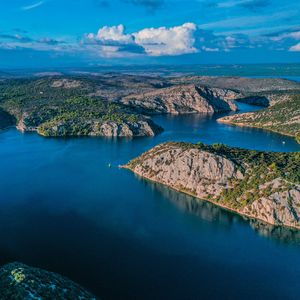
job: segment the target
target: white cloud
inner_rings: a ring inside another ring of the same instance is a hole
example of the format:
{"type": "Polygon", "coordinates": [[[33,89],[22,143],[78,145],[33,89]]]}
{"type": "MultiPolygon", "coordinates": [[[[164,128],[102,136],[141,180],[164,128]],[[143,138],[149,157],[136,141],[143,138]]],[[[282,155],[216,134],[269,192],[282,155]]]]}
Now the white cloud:
{"type": "Polygon", "coordinates": [[[219,48],[212,48],[204,46],[203,46],[200,48],[204,51],[209,52],[218,52],[219,50],[219,48]]]}
{"type": "Polygon", "coordinates": [[[125,33],[125,29],[123,25],[113,26],[105,26],[99,29],[97,34],[90,33],[86,35],[88,40],[97,42],[103,45],[115,45],[113,46],[129,45],[133,48],[134,47],[143,49],[145,53],[151,56],[157,56],[178,55],[198,52],[194,45],[195,43],[195,33],[197,30],[197,25],[193,23],[186,23],[182,25],[168,28],[167,27],[153,28],[146,28],[134,33],[130,34],[125,33]]]}
{"type": "Polygon", "coordinates": [[[300,31],[296,31],[294,32],[290,32],[281,34],[277,36],[272,37],[271,40],[274,41],[280,41],[287,38],[291,38],[296,40],[300,40],[300,31]]]}
{"type": "Polygon", "coordinates": [[[124,25],[121,24],[117,26],[105,26],[99,29],[98,33],[96,35],[92,33],[88,34],[87,37],[92,40],[94,39],[99,41],[106,42],[115,42],[129,44],[129,43],[133,43],[133,36],[129,34],[125,34],[125,29],[124,25]]]}
{"type": "Polygon", "coordinates": [[[135,38],[135,42],[139,45],[143,47],[148,54],[153,56],[172,55],[178,55],[197,52],[197,50],[194,46],[195,42],[195,38],[194,35],[198,27],[193,23],[186,23],[182,25],[169,28],[165,27],[155,28],[147,28],[133,34],[135,38]]]}
{"type": "Polygon", "coordinates": [[[39,2],[31,4],[31,5],[21,7],[22,10],[30,10],[38,7],[44,4],[46,2],[44,1],[39,1],[39,2]]]}
{"type": "Polygon", "coordinates": [[[300,52],[300,43],[297,44],[289,48],[289,51],[296,52],[300,52]]]}

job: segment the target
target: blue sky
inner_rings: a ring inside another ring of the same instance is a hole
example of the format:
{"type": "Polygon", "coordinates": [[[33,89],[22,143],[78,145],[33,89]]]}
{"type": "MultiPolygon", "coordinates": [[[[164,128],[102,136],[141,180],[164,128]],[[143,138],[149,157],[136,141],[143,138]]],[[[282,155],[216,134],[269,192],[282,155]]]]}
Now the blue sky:
{"type": "Polygon", "coordinates": [[[300,62],[300,0],[285,1],[279,0],[184,0],[71,0],[12,0],[0,2],[0,67],[75,66],[87,65],[138,64],[203,64],[246,63],[300,62]]]}

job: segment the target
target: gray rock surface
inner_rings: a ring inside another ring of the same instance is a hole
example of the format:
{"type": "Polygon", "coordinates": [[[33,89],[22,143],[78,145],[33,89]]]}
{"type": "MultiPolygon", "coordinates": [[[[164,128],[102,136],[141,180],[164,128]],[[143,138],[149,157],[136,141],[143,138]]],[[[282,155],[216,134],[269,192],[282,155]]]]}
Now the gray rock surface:
{"type": "Polygon", "coordinates": [[[279,192],[275,192],[268,197],[263,197],[254,202],[250,205],[241,210],[241,213],[247,214],[265,221],[270,224],[283,225],[300,228],[300,186],[279,192]]]}
{"type": "Polygon", "coordinates": [[[146,118],[132,122],[128,121],[120,123],[112,121],[88,120],[90,119],[78,120],[74,120],[51,122],[43,124],[40,126],[27,125],[31,123],[26,121],[26,114],[19,122],[17,126],[18,129],[23,132],[37,131],[40,135],[47,136],[95,136],[118,137],[126,137],[149,136],[154,136],[162,132],[162,128],[153,122],[150,118],[146,118]]]}
{"type": "Polygon", "coordinates": [[[228,111],[236,111],[237,107],[233,100],[239,97],[239,94],[227,89],[210,88],[197,86],[190,84],[188,85],[182,85],[160,89],[146,93],[126,96],[120,101],[124,104],[144,112],[151,113],[169,113],[173,114],[192,113],[200,112],[201,113],[210,113],[228,111]]]}
{"type": "Polygon", "coordinates": [[[184,149],[172,144],[164,144],[156,147],[152,150],[155,155],[151,154],[141,157],[141,163],[136,165],[133,170],[137,174],[143,177],[159,182],[163,183],[175,189],[190,192],[200,198],[205,198],[209,195],[214,196],[219,196],[223,189],[230,186],[229,179],[234,178],[238,179],[243,178],[243,175],[231,161],[223,157],[204,151],[200,151],[197,149],[184,149]]]}
{"type": "Polygon", "coordinates": [[[77,125],[72,122],[60,122],[52,126],[47,126],[47,130],[45,131],[45,127],[36,129],[38,133],[45,136],[79,136],[83,135],[88,136],[94,136],[117,137],[124,137],[153,136],[164,130],[149,119],[145,120],[147,119],[134,122],[127,122],[119,123],[112,121],[91,121],[87,120],[79,124],[83,129],[74,131],[74,127],[75,129],[77,125]]]}

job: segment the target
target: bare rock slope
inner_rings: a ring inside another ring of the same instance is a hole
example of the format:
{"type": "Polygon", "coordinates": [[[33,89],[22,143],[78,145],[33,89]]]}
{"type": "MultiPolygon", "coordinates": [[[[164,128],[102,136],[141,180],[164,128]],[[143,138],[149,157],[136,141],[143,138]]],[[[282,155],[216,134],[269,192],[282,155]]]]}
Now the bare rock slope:
{"type": "Polygon", "coordinates": [[[190,113],[194,113],[198,112],[203,113],[208,113],[228,111],[236,111],[237,107],[233,100],[239,97],[239,94],[230,90],[225,89],[201,87],[190,84],[188,85],[182,85],[159,89],[145,93],[126,96],[120,101],[124,104],[144,112],[151,113],[169,113],[173,114],[190,113]]]}
{"type": "Polygon", "coordinates": [[[161,183],[178,190],[212,202],[223,207],[233,210],[242,215],[258,219],[273,225],[281,225],[300,228],[300,188],[299,181],[300,157],[299,153],[285,154],[280,154],[245,150],[218,145],[213,146],[199,145],[184,143],[166,143],[155,147],[127,164],[125,167],[142,177],[161,183]],[[290,177],[285,177],[287,173],[290,177]]]}

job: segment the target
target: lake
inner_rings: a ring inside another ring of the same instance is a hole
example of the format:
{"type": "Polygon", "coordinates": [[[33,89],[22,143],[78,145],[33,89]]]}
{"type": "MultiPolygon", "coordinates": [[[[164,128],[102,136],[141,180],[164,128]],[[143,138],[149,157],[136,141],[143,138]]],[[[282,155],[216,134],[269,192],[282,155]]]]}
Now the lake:
{"type": "MultiPolygon", "coordinates": [[[[23,134],[14,129],[3,131],[0,135],[0,264],[18,260],[30,265],[57,272],[74,280],[104,299],[298,299],[300,290],[300,232],[266,225],[262,223],[246,220],[242,217],[191,197],[139,178],[129,171],[117,167],[163,141],[183,141],[211,143],[220,142],[230,145],[253,149],[276,151],[300,151],[300,146],[292,138],[258,129],[243,128],[217,123],[216,118],[223,115],[196,115],[157,116],[153,119],[166,129],[163,133],[153,138],[119,139],[97,138],[43,138],[34,133],[23,134]]],[[[259,108],[241,104],[242,111],[254,110],[259,108]]]]}

